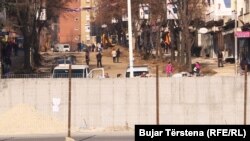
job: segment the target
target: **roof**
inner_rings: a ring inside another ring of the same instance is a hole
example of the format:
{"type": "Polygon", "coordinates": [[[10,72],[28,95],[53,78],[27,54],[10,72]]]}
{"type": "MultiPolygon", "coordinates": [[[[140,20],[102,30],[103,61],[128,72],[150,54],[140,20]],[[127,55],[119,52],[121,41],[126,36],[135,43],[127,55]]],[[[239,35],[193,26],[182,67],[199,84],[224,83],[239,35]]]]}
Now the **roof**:
{"type": "MultiPolygon", "coordinates": [[[[133,66],[133,71],[137,71],[138,73],[138,71],[142,72],[145,71],[149,71],[149,70],[148,66],[133,66]]],[[[130,72],[130,67],[128,67],[126,72],[130,72]]]]}
{"type": "MultiPolygon", "coordinates": [[[[87,65],[71,65],[71,68],[74,69],[85,69],[90,67],[87,65]]],[[[60,64],[53,69],[69,69],[69,64],[60,64]]]]}

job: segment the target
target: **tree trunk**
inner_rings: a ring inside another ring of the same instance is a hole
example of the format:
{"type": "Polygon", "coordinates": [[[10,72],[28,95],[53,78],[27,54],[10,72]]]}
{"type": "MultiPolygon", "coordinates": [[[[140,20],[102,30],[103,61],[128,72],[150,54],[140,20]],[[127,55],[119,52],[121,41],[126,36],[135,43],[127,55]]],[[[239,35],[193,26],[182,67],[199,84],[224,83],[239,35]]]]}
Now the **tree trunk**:
{"type": "Polygon", "coordinates": [[[181,33],[180,36],[181,34],[180,39],[181,37],[180,42],[180,46],[181,44],[180,51],[180,64],[183,66],[185,63],[185,38],[186,38],[184,33],[183,32],[179,32],[181,33]]]}
{"type": "Polygon", "coordinates": [[[24,70],[28,71],[26,72],[31,72],[32,69],[30,59],[30,42],[28,41],[29,37],[28,36],[24,34],[24,70]]]}
{"type": "Polygon", "coordinates": [[[40,43],[40,35],[41,31],[40,28],[38,32],[34,31],[34,35],[36,36],[33,36],[33,42],[32,47],[33,45],[34,55],[32,52],[33,56],[34,64],[36,67],[41,65],[41,56],[39,52],[39,49],[40,45],[39,47],[40,43]]]}
{"type": "Polygon", "coordinates": [[[162,53],[160,45],[160,32],[161,31],[157,30],[156,35],[156,43],[157,53],[158,59],[161,58],[162,58],[162,53]]]}

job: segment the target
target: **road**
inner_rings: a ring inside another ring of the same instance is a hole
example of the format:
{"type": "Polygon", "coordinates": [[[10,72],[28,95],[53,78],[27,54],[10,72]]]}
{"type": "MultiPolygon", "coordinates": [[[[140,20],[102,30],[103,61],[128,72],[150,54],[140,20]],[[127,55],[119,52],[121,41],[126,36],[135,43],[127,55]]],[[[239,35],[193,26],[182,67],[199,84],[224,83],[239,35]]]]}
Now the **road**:
{"type": "MultiPolygon", "coordinates": [[[[89,135],[79,135],[71,137],[76,140],[74,141],[134,141],[134,136],[132,134],[120,135],[99,135],[91,134],[89,135]]],[[[66,138],[62,135],[54,135],[52,136],[46,135],[42,136],[37,136],[23,137],[0,137],[0,141],[64,141],[65,139],[66,138]]]]}
{"type": "MultiPolygon", "coordinates": [[[[72,138],[76,140],[74,141],[134,141],[134,137],[132,136],[77,136],[72,138]]],[[[65,139],[66,138],[61,136],[55,137],[57,136],[52,137],[48,137],[44,136],[45,137],[21,137],[5,138],[0,138],[0,141],[64,141],[65,139]]]]}

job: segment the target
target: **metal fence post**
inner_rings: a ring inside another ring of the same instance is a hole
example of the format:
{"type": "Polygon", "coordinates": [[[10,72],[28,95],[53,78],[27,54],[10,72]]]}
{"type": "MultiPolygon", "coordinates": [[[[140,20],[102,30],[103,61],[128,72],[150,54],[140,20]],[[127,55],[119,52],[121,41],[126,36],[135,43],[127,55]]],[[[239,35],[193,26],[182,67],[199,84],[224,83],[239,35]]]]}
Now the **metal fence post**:
{"type": "Polygon", "coordinates": [[[244,125],[248,124],[247,123],[247,84],[248,86],[247,80],[248,82],[247,78],[248,74],[247,76],[248,71],[248,67],[249,66],[245,65],[245,76],[244,91],[244,125]]]}
{"type": "Polygon", "coordinates": [[[1,59],[0,62],[0,80],[2,77],[2,68],[1,59]]]}
{"type": "Polygon", "coordinates": [[[68,137],[71,137],[71,76],[72,72],[71,68],[71,64],[69,64],[69,71],[68,75],[69,79],[69,90],[68,105],[68,137]]]}
{"type": "Polygon", "coordinates": [[[156,124],[159,125],[159,65],[156,65],[156,124]]]}

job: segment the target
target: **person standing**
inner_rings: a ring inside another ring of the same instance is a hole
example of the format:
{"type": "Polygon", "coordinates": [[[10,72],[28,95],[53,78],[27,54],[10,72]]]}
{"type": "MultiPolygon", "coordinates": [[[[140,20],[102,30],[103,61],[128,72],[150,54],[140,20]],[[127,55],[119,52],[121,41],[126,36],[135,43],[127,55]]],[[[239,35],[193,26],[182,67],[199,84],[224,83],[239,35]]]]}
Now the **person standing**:
{"type": "Polygon", "coordinates": [[[94,43],[93,43],[91,47],[92,52],[94,52],[96,47],[94,43]]]}
{"type": "Polygon", "coordinates": [[[121,52],[119,48],[116,50],[116,62],[119,63],[119,60],[121,52]]]}
{"type": "Polygon", "coordinates": [[[218,54],[218,67],[223,67],[223,55],[221,51],[219,51],[218,54]]]}
{"type": "Polygon", "coordinates": [[[165,71],[167,75],[167,77],[171,77],[173,73],[173,66],[170,61],[169,61],[167,65],[166,66],[165,71]]]}
{"type": "Polygon", "coordinates": [[[194,66],[194,70],[193,68],[194,73],[196,76],[200,76],[200,74],[201,66],[199,62],[196,62],[194,66]]]}
{"type": "Polygon", "coordinates": [[[86,64],[89,65],[90,59],[90,54],[88,50],[86,50],[85,57],[86,64]]]}
{"type": "Polygon", "coordinates": [[[97,65],[98,69],[99,67],[103,67],[102,64],[102,56],[101,52],[98,52],[96,56],[97,61],[97,65]]]}
{"type": "Polygon", "coordinates": [[[117,62],[116,61],[116,54],[117,56],[116,51],[113,47],[113,49],[111,53],[113,59],[113,63],[117,62]]]}
{"type": "Polygon", "coordinates": [[[99,42],[97,45],[97,50],[98,52],[102,52],[102,46],[99,42]]]}

